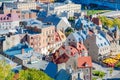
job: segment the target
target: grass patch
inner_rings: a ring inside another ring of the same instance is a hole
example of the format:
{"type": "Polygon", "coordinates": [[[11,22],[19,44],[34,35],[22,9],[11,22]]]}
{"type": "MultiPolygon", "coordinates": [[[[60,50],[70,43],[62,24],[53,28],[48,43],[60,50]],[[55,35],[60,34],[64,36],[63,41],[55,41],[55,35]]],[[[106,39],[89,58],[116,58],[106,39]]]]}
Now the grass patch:
{"type": "Polygon", "coordinates": [[[110,10],[87,10],[87,15],[88,15],[101,14],[106,12],[110,12],[110,10]]]}

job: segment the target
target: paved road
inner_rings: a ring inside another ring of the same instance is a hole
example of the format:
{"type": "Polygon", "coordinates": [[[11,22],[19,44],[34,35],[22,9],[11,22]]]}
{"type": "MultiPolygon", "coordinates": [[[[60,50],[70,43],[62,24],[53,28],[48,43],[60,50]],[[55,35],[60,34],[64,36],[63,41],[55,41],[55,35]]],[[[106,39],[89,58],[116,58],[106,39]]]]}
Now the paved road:
{"type": "Polygon", "coordinates": [[[105,77],[102,79],[110,79],[115,78],[119,78],[119,80],[120,80],[120,70],[113,70],[113,71],[112,75],[108,74],[111,72],[109,72],[110,68],[102,67],[101,65],[94,63],[93,62],[93,67],[97,70],[98,70],[102,71],[106,73],[105,77]]]}

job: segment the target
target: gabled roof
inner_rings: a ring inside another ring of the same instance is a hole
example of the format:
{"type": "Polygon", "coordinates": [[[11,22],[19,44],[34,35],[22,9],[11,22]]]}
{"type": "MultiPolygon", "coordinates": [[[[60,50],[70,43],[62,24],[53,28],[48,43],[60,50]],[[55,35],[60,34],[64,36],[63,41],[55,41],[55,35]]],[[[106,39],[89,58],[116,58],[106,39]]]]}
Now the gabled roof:
{"type": "Polygon", "coordinates": [[[57,25],[60,21],[61,19],[58,17],[54,15],[53,16],[49,16],[44,19],[43,22],[47,23],[48,22],[54,23],[53,24],[53,25],[57,26],[57,25]]]}
{"type": "Polygon", "coordinates": [[[86,32],[88,31],[81,30],[79,31],[77,31],[73,33],[70,34],[73,35],[77,42],[81,42],[82,41],[83,42],[86,38],[88,33],[86,32]]]}
{"type": "Polygon", "coordinates": [[[79,68],[92,67],[92,62],[91,57],[79,57],[78,60],[78,68],[79,68]]]}
{"type": "Polygon", "coordinates": [[[84,28],[84,29],[88,28],[91,29],[95,27],[95,24],[87,19],[82,17],[80,17],[80,18],[75,20],[75,28],[79,29],[84,28]]]}
{"type": "Polygon", "coordinates": [[[70,80],[70,76],[71,78],[70,74],[69,74],[63,69],[61,69],[57,74],[55,78],[55,80],[70,80]]]}
{"type": "Polygon", "coordinates": [[[57,73],[57,69],[58,69],[56,64],[55,64],[51,62],[49,62],[45,70],[44,71],[47,75],[53,78],[55,77],[57,73]]]}
{"type": "Polygon", "coordinates": [[[100,47],[109,46],[110,44],[108,40],[103,36],[99,33],[97,34],[96,35],[96,43],[98,47],[100,47]]]}
{"type": "Polygon", "coordinates": [[[71,26],[66,17],[60,17],[54,15],[46,17],[43,21],[45,23],[49,22],[53,23],[53,26],[54,24],[56,28],[58,25],[59,25],[67,27],[71,27],[71,26]]]}

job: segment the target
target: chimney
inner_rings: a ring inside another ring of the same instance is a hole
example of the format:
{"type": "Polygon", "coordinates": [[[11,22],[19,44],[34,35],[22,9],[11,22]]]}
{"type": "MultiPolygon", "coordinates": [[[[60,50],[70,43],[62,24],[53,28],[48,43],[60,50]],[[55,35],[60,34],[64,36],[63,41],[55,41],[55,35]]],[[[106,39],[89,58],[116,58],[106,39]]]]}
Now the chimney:
{"type": "Polygon", "coordinates": [[[22,49],[21,52],[23,55],[25,53],[24,49],[22,49]]]}

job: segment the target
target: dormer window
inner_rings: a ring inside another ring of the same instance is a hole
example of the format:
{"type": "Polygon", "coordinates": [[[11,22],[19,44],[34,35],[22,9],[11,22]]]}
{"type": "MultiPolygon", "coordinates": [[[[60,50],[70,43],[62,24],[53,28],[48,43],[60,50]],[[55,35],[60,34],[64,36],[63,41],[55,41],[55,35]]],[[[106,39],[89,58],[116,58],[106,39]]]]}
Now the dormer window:
{"type": "Polygon", "coordinates": [[[106,41],[104,44],[106,45],[106,41]]]}
{"type": "Polygon", "coordinates": [[[7,17],[7,21],[9,18],[10,17],[7,17]]]}
{"type": "Polygon", "coordinates": [[[69,41],[71,40],[69,39],[68,39],[69,41]]]}
{"type": "Polygon", "coordinates": [[[4,16],[4,21],[6,19],[4,16]]]}

